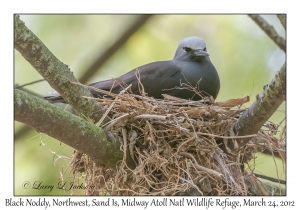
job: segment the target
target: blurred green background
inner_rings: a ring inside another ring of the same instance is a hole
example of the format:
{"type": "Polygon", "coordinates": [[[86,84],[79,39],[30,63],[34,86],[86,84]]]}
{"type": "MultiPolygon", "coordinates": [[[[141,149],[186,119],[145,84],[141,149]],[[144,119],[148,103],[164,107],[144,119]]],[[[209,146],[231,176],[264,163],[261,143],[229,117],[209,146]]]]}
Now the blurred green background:
{"type": "MultiPolygon", "coordinates": [[[[210,58],[218,71],[221,82],[221,89],[216,101],[221,101],[229,99],[243,97],[249,95],[251,100],[246,106],[250,106],[258,93],[262,92],[264,85],[268,84],[285,60],[285,53],[277,47],[269,37],[246,15],[154,15],[107,61],[87,83],[90,83],[119,76],[141,65],[155,61],[172,59],[178,44],[184,38],[191,36],[197,36],[203,38],[206,42],[210,58]]],[[[34,32],[57,58],[69,66],[74,73],[75,77],[80,78],[84,72],[105,49],[115,42],[118,38],[133,22],[139,16],[135,15],[19,15],[28,28],[34,32]]],[[[43,134],[40,134],[33,130],[15,138],[14,152],[15,156],[14,187],[15,195],[57,195],[72,194],[58,189],[48,190],[50,189],[24,189],[23,184],[27,181],[32,184],[36,181],[42,182],[42,185],[57,185],[63,172],[65,181],[71,182],[71,175],[68,171],[64,173],[63,168],[67,166],[68,157],[72,154],[73,149],[43,134]]],[[[15,49],[15,84],[22,85],[42,78],[20,54],[15,49]]],[[[270,176],[285,179],[285,171],[282,166],[281,160],[277,160],[277,172],[273,158],[261,154],[256,161],[256,172],[270,176]]],[[[54,91],[45,81],[25,87],[29,90],[43,96],[49,92],[54,91]]],[[[275,15],[262,15],[277,31],[285,39],[285,31],[275,15]]],[[[285,104],[282,104],[278,112],[273,115],[270,120],[277,124],[285,117],[285,104]]],[[[15,122],[15,135],[23,128],[23,124],[15,122]]]]}

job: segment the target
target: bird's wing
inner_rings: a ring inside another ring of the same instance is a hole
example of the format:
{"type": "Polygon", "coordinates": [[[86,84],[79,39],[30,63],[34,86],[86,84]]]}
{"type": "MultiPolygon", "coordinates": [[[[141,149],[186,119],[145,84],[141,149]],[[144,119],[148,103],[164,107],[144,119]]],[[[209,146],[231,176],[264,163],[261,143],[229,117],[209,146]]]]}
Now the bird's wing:
{"type": "MultiPolygon", "coordinates": [[[[174,88],[173,87],[179,84],[178,76],[180,72],[180,68],[171,61],[162,61],[156,62],[151,63],[138,67],[123,75],[117,78],[112,79],[98,82],[89,85],[96,88],[105,90],[110,91],[110,90],[114,93],[119,93],[122,89],[131,84],[132,85],[131,90],[134,94],[140,94],[140,87],[138,84],[138,78],[143,85],[145,92],[152,96],[156,98],[161,98],[162,89],[174,88]]],[[[92,94],[98,94],[92,90],[92,94]]]]}
{"type": "MultiPolygon", "coordinates": [[[[137,68],[132,72],[138,72],[140,76],[140,80],[143,86],[146,93],[150,96],[156,98],[163,98],[161,94],[166,93],[162,90],[167,89],[174,88],[175,86],[179,86],[180,82],[181,69],[177,66],[175,62],[171,61],[159,61],[161,62],[156,62],[148,64],[137,68]]],[[[131,74],[132,75],[124,75],[124,80],[131,81],[133,93],[139,94],[139,88],[137,84],[136,85],[137,80],[135,75],[131,74]]]]}

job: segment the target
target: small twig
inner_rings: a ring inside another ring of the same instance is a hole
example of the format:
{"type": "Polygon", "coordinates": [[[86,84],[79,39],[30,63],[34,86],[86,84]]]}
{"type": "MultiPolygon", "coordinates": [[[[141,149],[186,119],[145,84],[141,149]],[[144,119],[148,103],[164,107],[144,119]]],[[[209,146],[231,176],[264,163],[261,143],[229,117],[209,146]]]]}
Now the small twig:
{"type": "Polygon", "coordinates": [[[100,126],[101,124],[107,116],[109,112],[110,112],[113,107],[115,103],[114,101],[110,106],[105,112],[101,118],[96,124],[96,126],[100,126]]]}
{"type": "Polygon", "coordinates": [[[152,143],[156,146],[156,139],[153,133],[153,128],[151,124],[147,121],[146,120],[147,126],[148,124],[151,139],[152,143]]]}
{"type": "MultiPolygon", "coordinates": [[[[118,94],[111,93],[111,92],[100,89],[90,86],[79,83],[78,82],[70,81],[70,83],[75,84],[81,86],[82,86],[91,90],[93,90],[97,92],[102,93],[109,96],[114,97],[114,98],[118,96],[118,94]]],[[[81,97],[85,97],[87,96],[83,96],[81,97]]]]}
{"type": "Polygon", "coordinates": [[[133,118],[136,119],[151,119],[162,120],[166,120],[167,118],[167,116],[159,115],[158,115],[143,114],[139,115],[133,118]]]}
{"type": "Polygon", "coordinates": [[[181,177],[178,178],[180,179],[187,183],[191,185],[196,189],[197,189],[197,190],[202,197],[204,195],[202,191],[199,189],[197,185],[196,185],[192,182],[181,177]]]}
{"type": "Polygon", "coordinates": [[[196,139],[196,135],[193,136],[179,145],[177,149],[177,152],[180,152],[181,147],[185,144],[191,141],[194,141],[196,139]]]}
{"type": "Polygon", "coordinates": [[[210,174],[217,175],[215,176],[221,177],[224,175],[220,173],[211,169],[204,167],[198,164],[196,160],[193,155],[190,154],[185,152],[181,152],[178,154],[186,157],[192,159],[194,163],[196,168],[199,170],[205,171],[206,172],[210,174]]]}
{"type": "Polygon", "coordinates": [[[21,85],[15,85],[15,89],[19,89],[28,85],[34,84],[40,82],[45,81],[45,79],[42,79],[38,80],[28,83],[21,85]]]}
{"type": "Polygon", "coordinates": [[[277,16],[281,23],[284,28],[285,30],[286,28],[286,15],[284,14],[278,14],[277,16]]]}
{"type": "Polygon", "coordinates": [[[116,118],[102,126],[107,130],[110,129],[110,128],[123,119],[128,117],[129,115],[129,113],[125,113],[125,114],[117,118],[116,118]]]}
{"type": "Polygon", "coordinates": [[[280,178],[275,178],[260,174],[254,173],[253,173],[255,176],[260,178],[268,180],[274,182],[282,184],[286,184],[286,181],[284,180],[278,179],[280,178]]]}
{"type": "Polygon", "coordinates": [[[137,165],[138,165],[135,160],[134,155],[134,148],[136,143],[136,139],[138,135],[136,131],[132,130],[131,131],[129,141],[129,146],[128,144],[130,155],[132,159],[135,163],[137,165]]]}
{"type": "Polygon", "coordinates": [[[269,195],[261,185],[257,182],[256,177],[252,176],[250,176],[251,181],[252,181],[257,188],[263,196],[268,196],[269,195]]]}
{"type": "MultiPolygon", "coordinates": [[[[99,126],[104,120],[113,107],[115,103],[116,102],[113,102],[103,115],[96,125],[97,126],[99,126]]],[[[116,101],[118,100],[118,96],[122,95],[122,94],[128,90],[131,86],[131,84],[123,90],[117,95],[115,99],[116,101]]]]}
{"type": "Polygon", "coordinates": [[[265,32],[285,53],[286,51],[286,43],[285,39],[278,35],[278,34],[274,28],[274,27],[270,25],[259,15],[249,15],[264,32],[265,30],[265,32]]]}
{"type": "Polygon", "coordinates": [[[204,135],[209,136],[220,138],[227,139],[239,139],[248,138],[257,137],[257,135],[255,134],[251,135],[239,136],[221,136],[208,133],[196,132],[196,134],[204,135]]]}
{"type": "MultiPolygon", "coordinates": [[[[246,143],[247,147],[252,148],[263,147],[261,148],[267,149],[271,151],[276,152],[280,151],[282,152],[286,152],[286,150],[277,148],[273,148],[272,146],[265,145],[265,143],[259,144],[261,143],[255,143],[253,144],[247,144],[246,143]]],[[[281,156],[278,156],[274,154],[274,156],[279,157],[281,156]]]]}

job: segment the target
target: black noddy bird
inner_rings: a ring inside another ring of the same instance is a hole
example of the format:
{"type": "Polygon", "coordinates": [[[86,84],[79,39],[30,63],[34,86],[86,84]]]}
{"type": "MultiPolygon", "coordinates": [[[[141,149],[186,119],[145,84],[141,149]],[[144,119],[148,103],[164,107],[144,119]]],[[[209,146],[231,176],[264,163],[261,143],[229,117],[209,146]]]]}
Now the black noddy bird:
{"type": "MultiPolygon", "coordinates": [[[[143,65],[134,69],[127,73],[117,78],[113,79],[96,82],[89,85],[90,86],[117,94],[123,90],[126,85],[132,85],[131,88],[132,94],[141,95],[137,77],[137,73],[138,73],[145,92],[151,97],[158,99],[163,99],[162,93],[184,99],[193,100],[201,100],[203,96],[212,96],[215,100],[220,90],[220,82],[218,74],[214,66],[210,60],[207,51],[206,44],[204,40],[198,37],[188,37],[181,41],[178,46],[174,57],[172,60],[155,62],[143,65]],[[191,90],[191,86],[195,90],[201,94],[196,94],[195,91],[191,90]]],[[[54,103],[59,102],[65,103],[64,99],[60,96],[44,97],[49,101],[54,103]]],[[[98,92],[90,90],[94,97],[104,96],[98,92]]]]}

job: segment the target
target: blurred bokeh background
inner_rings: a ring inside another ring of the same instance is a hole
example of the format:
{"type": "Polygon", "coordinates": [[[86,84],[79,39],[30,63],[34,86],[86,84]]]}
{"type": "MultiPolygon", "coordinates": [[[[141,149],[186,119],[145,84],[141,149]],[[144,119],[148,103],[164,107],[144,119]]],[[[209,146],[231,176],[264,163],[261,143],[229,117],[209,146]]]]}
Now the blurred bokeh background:
{"type": "MultiPolygon", "coordinates": [[[[93,75],[85,75],[88,68],[138,19],[141,15],[19,15],[28,28],[33,31],[59,60],[68,65],[78,79],[87,77],[86,84],[119,76],[141,65],[155,61],[172,59],[178,44],[184,38],[191,36],[197,36],[203,38],[206,42],[210,58],[218,71],[221,82],[221,89],[216,101],[221,101],[229,99],[243,97],[249,95],[252,100],[245,106],[250,106],[256,95],[262,92],[264,85],[268,84],[275,74],[279,70],[286,58],[285,53],[277,47],[269,37],[246,15],[153,15],[133,33],[125,43],[110,57],[101,65],[93,75]]],[[[67,166],[68,157],[73,153],[73,149],[56,140],[38,132],[19,122],[15,122],[14,165],[14,189],[15,195],[57,195],[72,194],[55,188],[51,191],[47,189],[23,189],[23,183],[27,181],[33,184],[36,181],[42,182],[42,185],[52,185],[56,187],[62,174],[63,174],[65,181],[72,182],[70,171],[64,171],[67,166]]],[[[15,84],[22,85],[42,78],[22,56],[15,49],[15,84]]],[[[285,179],[285,170],[282,166],[281,160],[264,155],[259,155],[256,161],[255,172],[270,176],[285,179]]],[[[24,87],[28,90],[41,96],[46,96],[48,92],[54,91],[45,81],[24,87]]],[[[262,15],[277,31],[285,39],[285,31],[275,15],[262,15]]],[[[278,111],[269,119],[275,123],[280,122],[285,116],[285,104],[282,104],[278,111]]]]}

